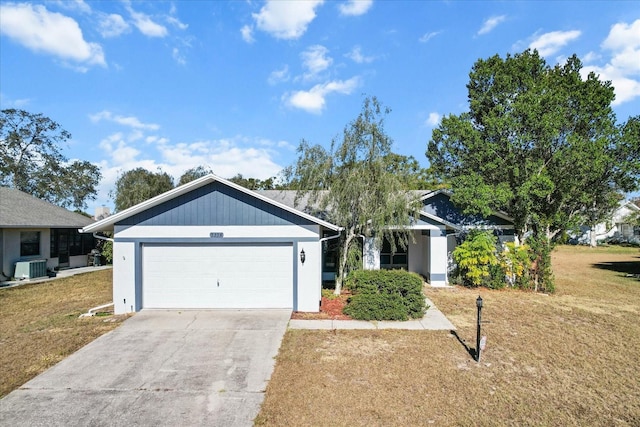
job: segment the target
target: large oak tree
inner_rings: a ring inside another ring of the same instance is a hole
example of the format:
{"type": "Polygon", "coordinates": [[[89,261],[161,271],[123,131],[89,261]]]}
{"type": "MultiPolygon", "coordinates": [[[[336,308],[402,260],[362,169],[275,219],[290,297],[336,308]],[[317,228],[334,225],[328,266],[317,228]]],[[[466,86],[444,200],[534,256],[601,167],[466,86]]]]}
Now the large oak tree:
{"type": "Polygon", "coordinates": [[[549,66],[537,51],[528,50],[523,53],[478,60],[472,68],[468,85],[469,112],[445,117],[434,131],[426,153],[436,176],[451,183],[453,193],[452,200],[470,212],[487,215],[492,211],[501,210],[514,218],[517,233],[521,238],[531,235],[529,240],[537,248],[540,285],[551,284],[548,261],[549,242],[566,230],[588,219],[590,213],[595,221],[615,205],[619,193],[631,191],[638,187],[640,173],[638,167],[638,148],[640,141],[630,136],[635,125],[618,126],[611,105],[615,95],[610,82],[601,80],[593,73],[582,79],[580,60],[574,55],[562,65],[549,66]]]}
{"type": "Polygon", "coordinates": [[[85,209],[87,200],[95,200],[97,192],[96,188],[101,178],[101,173],[97,166],[87,161],[76,160],[70,161],[61,153],[61,146],[71,138],[71,134],[65,130],[57,123],[43,115],[15,109],[5,109],[0,112],[0,185],[15,188],[41,199],[66,208],[72,207],[78,210],[85,209]]]}
{"type": "Polygon", "coordinates": [[[140,167],[122,173],[118,178],[115,185],[115,189],[111,192],[114,202],[116,211],[121,211],[135,205],[161,194],[174,188],[173,179],[168,173],[159,170],[155,173],[140,167]]]}

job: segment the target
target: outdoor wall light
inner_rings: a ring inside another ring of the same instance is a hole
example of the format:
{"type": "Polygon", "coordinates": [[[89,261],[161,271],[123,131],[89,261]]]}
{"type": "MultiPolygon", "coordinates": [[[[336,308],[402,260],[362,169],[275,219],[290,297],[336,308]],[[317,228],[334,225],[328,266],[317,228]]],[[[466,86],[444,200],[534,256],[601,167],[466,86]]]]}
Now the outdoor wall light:
{"type": "Polygon", "coordinates": [[[302,249],[300,253],[300,260],[302,264],[304,264],[306,259],[306,255],[304,249],[302,249]]]}

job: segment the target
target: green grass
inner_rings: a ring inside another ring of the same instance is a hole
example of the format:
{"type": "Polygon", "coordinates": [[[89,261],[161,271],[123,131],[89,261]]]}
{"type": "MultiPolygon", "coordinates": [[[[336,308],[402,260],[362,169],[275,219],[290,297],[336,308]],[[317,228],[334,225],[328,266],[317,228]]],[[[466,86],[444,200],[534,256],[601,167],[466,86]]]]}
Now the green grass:
{"type": "Polygon", "coordinates": [[[117,327],[123,317],[105,316],[79,319],[78,316],[91,308],[112,301],[112,270],[102,270],[41,283],[29,284],[11,288],[0,289],[0,397],[7,394],[101,335],[117,327]]]}
{"type": "Polygon", "coordinates": [[[270,426],[357,426],[459,425],[488,426],[502,425],[523,426],[639,426],[640,420],[640,280],[626,276],[629,267],[640,273],[640,250],[631,248],[601,247],[594,249],[579,247],[559,247],[552,256],[558,291],[551,296],[531,292],[460,288],[427,290],[428,296],[458,328],[455,335],[445,331],[342,330],[332,331],[289,330],[285,336],[257,423],[270,426]],[[484,298],[483,332],[489,339],[479,364],[472,359],[469,351],[475,347],[476,298],[480,294],[484,298]]]}

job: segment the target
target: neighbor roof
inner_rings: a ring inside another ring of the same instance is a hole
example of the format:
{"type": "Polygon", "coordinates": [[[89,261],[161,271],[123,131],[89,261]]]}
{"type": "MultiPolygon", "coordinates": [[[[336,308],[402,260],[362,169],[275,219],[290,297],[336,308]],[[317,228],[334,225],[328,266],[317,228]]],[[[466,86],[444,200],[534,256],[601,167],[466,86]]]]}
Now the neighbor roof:
{"type": "Polygon", "coordinates": [[[5,187],[0,187],[0,228],[80,228],[88,225],[92,223],[93,219],[86,217],[32,196],[16,189],[5,187]]]}
{"type": "Polygon", "coordinates": [[[105,218],[84,228],[81,232],[88,232],[107,231],[112,229],[114,224],[139,213],[173,199],[181,195],[213,182],[219,182],[275,206],[330,229],[337,231],[340,227],[318,218],[294,207],[273,199],[261,194],[219,177],[213,174],[210,174],[173,189],[127,209],[105,218]]]}

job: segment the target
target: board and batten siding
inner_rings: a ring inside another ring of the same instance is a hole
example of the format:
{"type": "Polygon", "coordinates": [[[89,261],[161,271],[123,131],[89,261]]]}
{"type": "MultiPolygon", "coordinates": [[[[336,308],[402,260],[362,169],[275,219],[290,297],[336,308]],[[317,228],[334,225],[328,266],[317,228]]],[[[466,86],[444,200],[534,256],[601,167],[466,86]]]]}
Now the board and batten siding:
{"type": "Polygon", "coordinates": [[[310,225],[312,222],[284,209],[216,181],[170,200],[118,222],[116,225],[181,226],[213,225],[234,226],[310,225]]]}

